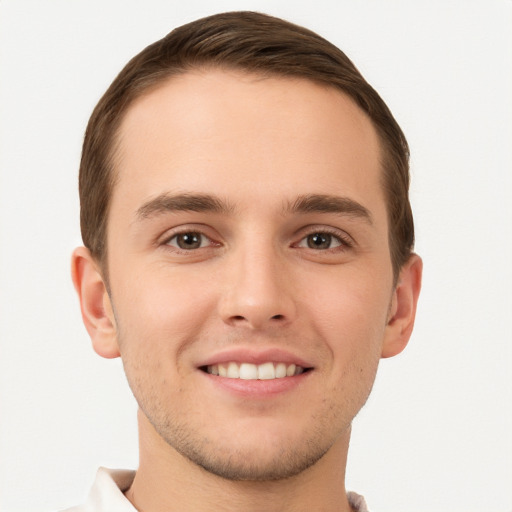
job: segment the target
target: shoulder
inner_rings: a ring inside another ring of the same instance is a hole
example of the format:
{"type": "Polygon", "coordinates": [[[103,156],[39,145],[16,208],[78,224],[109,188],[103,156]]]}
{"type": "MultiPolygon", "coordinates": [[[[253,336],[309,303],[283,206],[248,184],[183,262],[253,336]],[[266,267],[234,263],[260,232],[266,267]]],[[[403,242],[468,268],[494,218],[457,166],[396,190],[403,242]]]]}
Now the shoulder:
{"type": "Polygon", "coordinates": [[[93,485],[85,502],[81,505],[72,507],[60,512],[136,512],[136,510],[123,494],[130,486],[133,481],[136,472],[132,470],[108,469],[102,467],[98,469],[93,485]]]}
{"type": "Polygon", "coordinates": [[[348,492],[347,495],[349,503],[355,512],[370,512],[366,503],[364,497],[354,492],[348,492]]]}

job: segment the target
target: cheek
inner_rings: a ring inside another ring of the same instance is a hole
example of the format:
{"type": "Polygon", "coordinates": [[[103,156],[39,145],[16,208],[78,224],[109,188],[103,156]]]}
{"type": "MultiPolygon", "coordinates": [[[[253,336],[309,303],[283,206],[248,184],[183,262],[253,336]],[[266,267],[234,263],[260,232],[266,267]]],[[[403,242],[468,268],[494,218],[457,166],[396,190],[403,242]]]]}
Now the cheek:
{"type": "Polygon", "coordinates": [[[121,350],[129,348],[125,346],[129,343],[131,352],[135,351],[151,354],[156,358],[175,353],[185,344],[196,336],[203,321],[208,318],[214,301],[209,290],[203,281],[192,275],[183,276],[176,272],[149,272],[140,272],[131,280],[125,279],[114,288],[117,293],[113,298],[116,309],[116,318],[118,322],[118,331],[121,350]]]}
{"type": "Polygon", "coordinates": [[[180,403],[180,396],[186,396],[187,390],[183,387],[185,374],[191,371],[180,354],[198,338],[202,325],[200,319],[207,319],[211,310],[212,299],[206,292],[200,293],[200,284],[192,279],[180,279],[174,276],[160,274],[157,278],[150,272],[139,272],[137,276],[130,274],[133,279],[125,279],[112,287],[116,294],[113,298],[117,324],[119,346],[126,375],[130,386],[142,410],[150,417],[157,419],[158,410],[167,410],[170,403],[180,403]]]}
{"type": "Polygon", "coordinates": [[[381,279],[370,279],[355,274],[351,276],[334,276],[317,286],[313,293],[309,297],[309,311],[314,323],[314,327],[320,337],[326,341],[333,365],[343,368],[339,371],[347,371],[348,366],[356,366],[360,369],[368,367],[376,368],[381,352],[381,347],[384,337],[390,295],[387,291],[388,283],[383,283],[381,279]]]}
{"type": "Polygon", "coordinates": [[[304,300],[313,312],[313,316],[321,320],[324,327],[332,331],[338,331],[342,334],[351,331],[355,334],[359,332],[366,337],[372,338],[371,333],[376,331],[383,332],[391,295],[388,291],[392,287],[386,282],[379,282],[383,279],[373,279],[368,276],[360,278],[356,275],[350,276],[334,276],[328,276],[320,283],[317,278],[316,286],[304,300]]]}

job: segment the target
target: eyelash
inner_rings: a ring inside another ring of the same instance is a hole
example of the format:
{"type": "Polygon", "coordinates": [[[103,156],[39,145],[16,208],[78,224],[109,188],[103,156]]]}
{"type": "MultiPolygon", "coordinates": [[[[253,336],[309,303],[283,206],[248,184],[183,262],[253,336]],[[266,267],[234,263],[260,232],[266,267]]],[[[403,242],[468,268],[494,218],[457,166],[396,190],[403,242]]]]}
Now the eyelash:
{"type": "MultiPolygon", "coordinates": [[[[311,226],[305,234],[300,238],[299,242],[292,244],[292,247],[309,249],[315,252],[330,254],[328,253],[341,252],[349,250],[354,247],[354,243],[350,236],[337,230],[324,227],[319,227],[311,226]],[[316,235],[326,235],[340,243],[334,247],[330,247],[323,249],[317,249],[307,246],[301,246],[302,242],[307,244],[307,238],[316,235]]],[[[214,240],[200,229],[189,228],[180,230],[165,238],[160,244],[178,254],[190,254],[201,249],[206,250],[221,246],[223,244],[214,240]],[[199,247],[186,249],[180,247],[176,245],[171,244],[172,241],[183,235],[194,235],[198,236],[202,239],[199,247]],[[207,242],[206,246],[202,245],[207,242]]]]}
{"type": "Polygon", "coordinates": [[[189,254],[199,249],[208,249],[216,246],[220,246],[221,244],[215,241],[210,237],[205,234],[199,229],[184,229],[174,233],[170,236],[165,239],[162,243],[163,246],[170,247],[172,251],[183,254],[189,254]],[[171,244],[171,241],[183,235],[196,235],[202,238],[200,247],[192,249],[185,249],[171,244]],[[205,239],[210,243],[206,246],[202,246],[203,242],[205,242],[205,239]]]}
{"type": "MultiPolygon", "coordinates": [[[[354,243],[352,239],[346,234],[334,229],[330,229],[325,227],[320,227],[316,229],[312,228],[314,229],[310,229],[300,240],[298,244],[294,244],[297,246],[304,241],[309,237],[316,235],[327,235],[338,241],[339,245],[335,247],[330,247],[326,249],[319,249],[315,252],[323,252],[327,253],[340,251],[340,252],[348,250],[354,247],[354,243]]],[[[314,250],[313,248],[309,247],[310,249],[314,250]]]]}

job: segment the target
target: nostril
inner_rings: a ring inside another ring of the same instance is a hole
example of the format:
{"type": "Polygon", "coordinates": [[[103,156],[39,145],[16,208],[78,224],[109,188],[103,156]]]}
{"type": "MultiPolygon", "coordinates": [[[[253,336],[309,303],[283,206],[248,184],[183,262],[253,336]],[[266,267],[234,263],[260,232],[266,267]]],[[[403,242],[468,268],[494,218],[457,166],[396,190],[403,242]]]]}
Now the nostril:
{"type": "Polygon", "coordinates": [[[268,322],[269,328],[271,325],[275,327],[284,325],[287,321],[288,316],[285,314],[276,314],[268,317],[264,312],[253,311],[245,315],[235,315],[229,316],[226,320],[227,323],[238,327],[246,325],[255,328],[261,328],[268,322]]]}

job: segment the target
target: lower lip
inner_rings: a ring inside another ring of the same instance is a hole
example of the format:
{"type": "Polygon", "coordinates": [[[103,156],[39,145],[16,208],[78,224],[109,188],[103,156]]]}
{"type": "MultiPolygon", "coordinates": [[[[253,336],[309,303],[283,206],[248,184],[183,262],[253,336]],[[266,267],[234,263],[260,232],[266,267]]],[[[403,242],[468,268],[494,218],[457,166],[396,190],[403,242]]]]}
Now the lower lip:
{"type": "Polygon", "coordinates": [[[268,398],[291,391],[302,385],[305,381],[311,375],[312,371],[310,370],[299,375],[274,379],[264,380],[249,380],[221,377],[206,373],[201,371],[201,372],[213,385],[231,393],[249,398],[268,398]]]}

